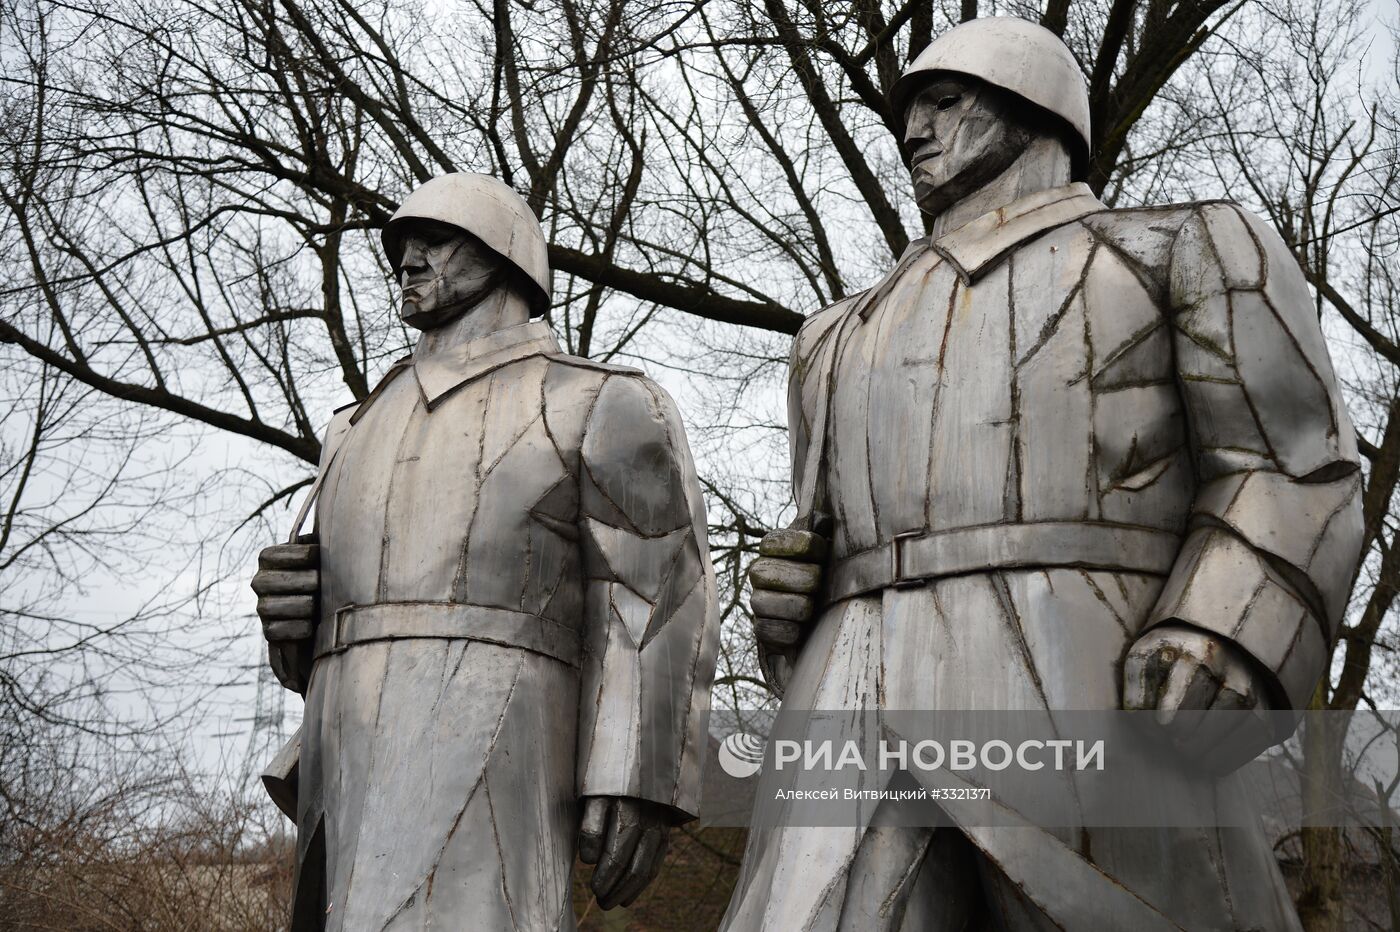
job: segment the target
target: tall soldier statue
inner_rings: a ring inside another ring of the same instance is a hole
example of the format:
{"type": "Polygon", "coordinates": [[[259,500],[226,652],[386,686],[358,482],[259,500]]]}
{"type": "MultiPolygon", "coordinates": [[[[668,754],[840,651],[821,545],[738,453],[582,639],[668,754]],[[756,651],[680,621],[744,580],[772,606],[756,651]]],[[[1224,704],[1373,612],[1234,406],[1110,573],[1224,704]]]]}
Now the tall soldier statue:
{"type": "MultiPolygon", "coordinates": [[[[891,89],[892,105],[903,115],[915,197],[933,226],[874,288],[810,317],[795,340],[790,379],[790,427],[799,523],[766,539],[750,576],[764,669],[791,709],[898,710],[1151,710],[1183,755],[1207,753],[1225,741],[1250,754],[1283,737],[1260,715],[1235,735],[1212,733],[1208,709],[1295,711],[1307,706],[1342,618],[1361,537],[1357,448],[1304,280],[1288,249],[1266,225],[1229,201],[1110,211],[1083,185],[1089,154],[1089,108],[1083,75],[1058,37],[1024,20],[987,17],[958,26],[925,48],[891,89]]],[[[752,832],[727,930],[1191,930],[1298,929],[1298,922],[1266,838],[1256,828],[1096,828],[1067,816],[1062,828],[961,825],[945,828],[765,826],[752,832]]]]}
{"type": "Polygon", "coordinates": [[[671,399],[639,371],[564,355],[539,315],[549,306],[550,290],[544,234],[524,201],[495,178],[463,173],[435,178],[413,192],[383,230],[383,246],[403,286],[402,318],[422,332],[412,356],[396,363],[365,400],[335,413],[316,477],[315,536],[264,550],[254,585],[275,672],[306,701],[295,790],[275,782],[298,825],[294,930],[573,929],[570,876],[575,852],[596,866],[592,888],[604,909],[636,898],[659,868],[669,827],[695,814],[718,626],[702,499],[679,416],[671,399]]]}

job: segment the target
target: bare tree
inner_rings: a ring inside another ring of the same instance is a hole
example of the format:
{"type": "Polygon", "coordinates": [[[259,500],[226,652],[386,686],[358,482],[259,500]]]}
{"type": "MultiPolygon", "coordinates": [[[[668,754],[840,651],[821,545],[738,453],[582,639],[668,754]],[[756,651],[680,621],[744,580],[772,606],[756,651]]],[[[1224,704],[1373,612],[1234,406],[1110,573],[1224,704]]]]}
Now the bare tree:
{"type": "MultiPolygon", "coordinates": [[[[1397,695],[1395,600],[1400,590],[1400,541],[1396,536],[1395,492],[1400,473],[1400,295],[1393,269],[1400,237],[1399,83],[1367,87],[1358,68],[1372,34],[1368,5],[1352,0],[1315,4],[1278,0],[1249,11],[1251,29],[1220,49],[1214,66],[1203,70],[1208,95],[1198,104],[1201,122],[1214,129],[1201,159],[1220,188],[1262,210],[1283,237],[1316,294],[1318,314],[1331,335],[1344,373],[1367,476],[1363,500],[1366,556],[1359,572],[1351,611],[1335,648],[1331,676],[1319,685],[1310,708],[1320,712],[1349,712],[1394,702],[1397,695]]],[[[1306,824],[1301,833],[1304,875],[1299,907],[1306,928],[1320,932],[1343,929],[1345,846],[1341,827],[1306,824]]],[[[1321,812],[1345,795],[1344,729],[1338,716],[1311,715],[1303,733],[1305,797],[1309,809],[1321,812]]]]}
{"type": "Polygon", "coordinates": [[[551,322],[570,351],[602,359],[645,359],[681,395],[706,481],[727,623],[717,699],[734,707],[765,702],[743,615],[743,570],[761,534],[782,520],[788,497],[781,390],[789,338],[807,313],[857,290],[887,269],[924,223],[906,193],[900,122],[886,95],[906,61],[949,25],[981,14],[1034,18],[1064,37],[1085,70],[1093,117],[1092,187],[1114,206],[1228,195],[1268,213],[1314,286],[1327,330],[1357,363],[1344,367],[1367,462],[1367,556],[1358,602],[1319,705],[1356,709],[1393,677],[1394,493],[1400,467],[1393,262],[1396,222],[1394,99],[1360,109],[1341,65],[1360,50],[1358,1],[1223,0],[862,0],[842,6],[806,0],[709,0],[671,5],[625,0],[477,0],[409,7],[380,0],[164,0],[160,3],[23,0],[0,11],[0,193],[0,238],[15,261],[0,274],[0,357],[103,412],[141,412],[148,431],[194,426],[243,446],[247,510],[260,534],[308,479],[325,413],[340,399],[361,399],[410,339],[392,313],[392,287],[376,233],[412,185],[457,168],[497,173],[521,191],[545,220],[556,279],[551,322]]]}

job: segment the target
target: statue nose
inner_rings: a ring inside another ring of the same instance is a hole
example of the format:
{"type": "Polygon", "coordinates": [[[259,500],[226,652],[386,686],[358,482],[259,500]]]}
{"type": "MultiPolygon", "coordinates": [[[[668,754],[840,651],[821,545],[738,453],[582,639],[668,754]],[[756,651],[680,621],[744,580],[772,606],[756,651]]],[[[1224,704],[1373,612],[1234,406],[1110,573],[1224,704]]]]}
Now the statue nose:
{"type": "Polygon", "coordinates": [[[405,246],[400,266],[401,270],[406,273],[414,271],[419,271],[426,268],[426,254],[421,245],[410,240],[405,246]]]}

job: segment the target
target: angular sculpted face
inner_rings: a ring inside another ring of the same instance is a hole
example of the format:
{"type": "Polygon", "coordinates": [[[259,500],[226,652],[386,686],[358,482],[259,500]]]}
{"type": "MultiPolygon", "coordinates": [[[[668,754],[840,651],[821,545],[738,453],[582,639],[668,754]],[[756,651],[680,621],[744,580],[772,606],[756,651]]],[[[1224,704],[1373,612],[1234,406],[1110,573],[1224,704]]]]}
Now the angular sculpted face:
{"type": "Polygon", "coordinates": [[[906,127],[905,139],[911,156],[910,168],[917,204],[925,212],[935,216],[983,187],[1007,170],[1032,140],[1032,131],[1015,114],[1018,98],[974,78],[948,74],[935,77],[910,99],[905,111],[906,127]]]}
{"type": "Polygon", "coordinates": [[[430,330],[452,322],[491,293],[500,282],[505,265],[504,260],[475,237],[454,226],[429,220],[414,221],[404,232],[400,279],[402,290],[401,318],[408,324],[420,330],[430,330]]]}

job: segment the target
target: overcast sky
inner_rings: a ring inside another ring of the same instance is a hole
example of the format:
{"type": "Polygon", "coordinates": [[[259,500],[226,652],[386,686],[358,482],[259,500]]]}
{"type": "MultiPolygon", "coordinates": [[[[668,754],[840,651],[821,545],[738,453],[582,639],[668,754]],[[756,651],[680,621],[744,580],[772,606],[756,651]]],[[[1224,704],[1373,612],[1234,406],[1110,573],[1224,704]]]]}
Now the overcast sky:
{"type": "MultiPolygon", "coordinates": [[[[254,597],[245,585],[254,568],[254,548],[245,545],[230,552],[215,544],[210,559],[231,559],[243,568],[232,573],[230,583],[215,592],[203,603],[207,611],[242,631],[242,637],[228,647],[220,668],[171,692],[163,701],[170,705],[188,705],[198,699],[189,748],[202,769],[213,772],[236,772],[244,766],[249,740],[258,669],[263,663],[263,648],[253,612],[254,597]]],[[[194,564],[175,575],[152,574],[144,579],[114,578],[91,580],[86,595],[74,599],[70,610],[77,616],[98,620],[126,613],[161,592],[194,591],[208,567],[194,564]]],[[[267,458],[266,451],[240,439],[210,431],[199,436],[195,458],[183,467],[192,478],[267,458]]],[[[1377,25],[1365,72],[1372,82],[1393,81],[1391,37],[1385,25],[1400,20],[1400,0],[1372,0],[1377,25]]],[[[682,374],[654,369],[652,373],[685,407],[693,399],[694,383],[682,374]]],[[[285,693],[288,732],[300,715],[300,699],[285,693]]],[[[230,513],[246,512],[251,502],[231,496],[218,503],[230,513]]],[[[278,535],[286,533],[294,508],[274,515],[278,535]]],[[[183,565],[189,554],[172,554],[171,571],[183,565]]],[[[257,751],[254,756],[271,755],[268,749],[257,751]]],[[[278,701],[284,695],[271,683],[278,701]]],[[[190,636],[200,636],[197,627],[190,636]]],[[[288,469],[296,467],[287,459],[288,469]]]]}

